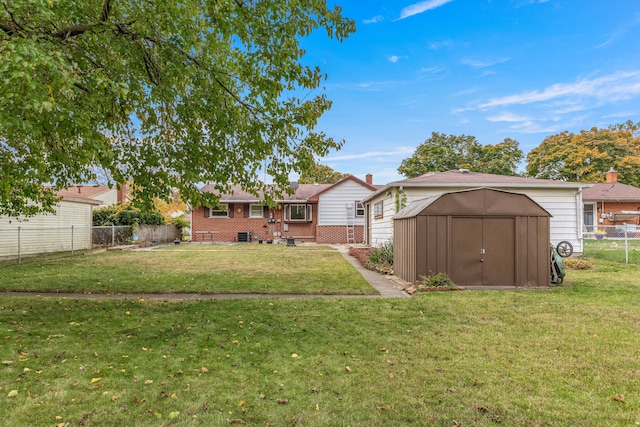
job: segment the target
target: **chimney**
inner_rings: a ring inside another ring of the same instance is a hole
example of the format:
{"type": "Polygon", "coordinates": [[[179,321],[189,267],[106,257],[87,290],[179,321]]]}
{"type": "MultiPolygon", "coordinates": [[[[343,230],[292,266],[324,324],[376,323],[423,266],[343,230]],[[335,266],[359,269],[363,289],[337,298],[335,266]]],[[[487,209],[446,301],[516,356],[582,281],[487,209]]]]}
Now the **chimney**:
{"type": "Polygon", "coordinates": [[[126,189],[127,185],[124,183],[120,183],[122,184],[118,184],[117,193],[117,203],[125,203],[127,200],[126,193],[126,189]]]}
{"type": "Polygon", "coordinates": [[[606,182],[609,183],[615,183],[619,180],[617,179],[618,175],[617,173],[612,167],[606,174],[606,182]]]}
{"type": "Polygon", "coordinates": [[[366,183],[370,185],[372,185],[372,174],[368,173],[367,175],[366,173],[366,183]]]}

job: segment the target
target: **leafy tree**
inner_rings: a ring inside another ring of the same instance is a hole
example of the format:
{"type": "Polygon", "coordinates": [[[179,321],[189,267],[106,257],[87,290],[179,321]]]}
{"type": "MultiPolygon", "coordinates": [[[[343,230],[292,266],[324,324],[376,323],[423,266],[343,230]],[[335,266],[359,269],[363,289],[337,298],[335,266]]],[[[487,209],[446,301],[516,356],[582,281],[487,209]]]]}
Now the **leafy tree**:
{"type": "Polygon", "coordinates": [[[299,183],[306,184],[320,183],[325,184],[332,184],[348,176],[348,174],[337,172],[327,165],[315,164],[308,170],[300,174],[299,183]]]}
{"type": "Polygon", "coordinates": [[[223,193],[234,183],[255,194],[266,186],[257,179],[263,167],[280,188],[287,188],[289,172],[302,172],[313,165],[315,156],[322,156],[343,144],[313,130],[319,118],[332,105],[323,93],[307,96],[319,87],[324,77],[319,67],[302,64],[304,53],[299,40],[319,28],[340,42],[356,29],[353,21],[342,16],[340,7],[328,8],[324,0],[291,1],[273,0],[252,0],[58,1],[11,0],[3,2],[0,11],[0,196],[0,215],[31,215],[41,211],[51,211],[56,199],[52,190],[74,183],[94,181],[97,167],[107,172],[113,182],[135,182],[135,198],[151,206],[154,197],[168,199],[175,187],[190,205],[215,204],[215,195],[199,193],[198,183],[214,181],[223,193]],[[55,183],[55,189],[45,190],[43,183],[55,183]]]}
{"type": "Polygon", "coordinates": [[[606,173],[612,167],[618,171],[619,181],[632,185],[640,185],[640,139],[638,135],[638,125],[629,121],[623,124],[614,125],[604,129],[594,127],[587,131],[583,130],[577,134],[566,131],[545,138],[542,143],[527,154],[527,174],[532,177],[581,182],[597,182],[604,181],[606,173]]]}
{"type": "Polygon", "coordinates": [[[411,157],[403,160],[397,171],[409,178],[415,177],[429,172],[453,170],[463,168],[478,172],[506,175],[516,175],[518,163],[523,159],[523,154],[515,140],[507,138],[499,144],[482,146],[473,136],[463,135],[449,135],[433,132],[430,138],[419,146],[411,157]]]}
{"type": "Polygon", "coordinates": [[[163,216],[160,212],[154,210],[141,212],[140,210],[129,203],[119,204],[111,206],[93,210],[93,226],[109,226],[114,225],[119,226],[142,225],[161,225],[165,223],[163,216]]]}

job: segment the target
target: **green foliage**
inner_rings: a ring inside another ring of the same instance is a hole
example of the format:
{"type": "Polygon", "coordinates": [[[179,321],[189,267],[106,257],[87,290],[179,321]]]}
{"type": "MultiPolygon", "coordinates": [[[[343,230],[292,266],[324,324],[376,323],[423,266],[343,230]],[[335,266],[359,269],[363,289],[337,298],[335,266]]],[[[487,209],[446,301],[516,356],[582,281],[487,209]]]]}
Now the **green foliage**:
{"type": "Polygon", "coordinates": [[[606,172],[613,167],[618,173],[618,180],[623,183],[636,186],[640,185],[640,138],[638,133],[640,125],[628,121],[623,124],[614,125],[604,129],[594,127],[587,131],[584,130],[577,134],[570,133],[566,131],[548,137],[527,155],[527,175],[537,178],[582,182],[601,182],[605,180],[606,172]]]}
{"type": "Polygon", "coordinates": [[[301,173],[300,177],[298,182],[302,184],[311,184],[315,183],[324,184],[333,184],[348,176],[349,174],[337,172],[328,166],[319,164],[314,164],[311,168],[301,173]]]}
{"type": "Polygon", "coordinates": [[[429,288],[438,287],[452,287],[456,286],[449,276],[445,273],[438,273],[436,274],[432,274],[428,276],[420,276],[420,282],[419,287],[425,287],[429,288]]]}
{"type": "Polygon", "coordinates": [[[507,138],[502,142],[495,145],[490,144],[483,146],[473,136],[461,135],[447,135],[433,132],[430,138],[420,145],[412,156],[403,160],[397,171],[408,178],[416,177],[429,172],[440,172],[464,168],[476,172],[489,173],[503,175],[516,175],[518,164],[524,158],[517,141],[507,138]]]}
{"type": "Polygon", "coordinates": [[[10,0],[0,10],[0,197],[0,215],[30,215],[53,208],[55,196],[42,185],[53,182],[58,190],[73,183],[93,181],[98,173],[107,175],[112,182],[133,182],[133,199],[150,207],[156,197],[167,201],[175,188],[190,205],[215,205],[216,195],[197,191],[201,182],[216,182],[221,192],[238,183],[254,194],[267,186],[258,179],[264,168],[277,185],[267,197],[288,186],[290,172],[301,173],[315,164],[313,159],[343,145],[313,128],[331,103],[319,89],[325,76],[319,67],[307,64],[300,40],[321,29],[340,42],[356,29],[354,21],[344,18],[339,6],[328,7],[325,1],[285,2],[278,0],[93,1],[54,1],[10,0]]]}
{"type": "Polygon", "coordinates": [[[120,226],[143,225],[161,225],[165,223],[164,217],[158,211],[142,211],[138,208],[130,204],[118,204],[112,206],[93,210],[93,226],[109,226],[113,225],[120,226]]]}
{"type": "Polygon", "coordinates": [[[368,262],[374,264],[382,264],[393,265],[393,243],[390,241],[383,243],[379,248],[373,248],[368,258],[368,262]]]}
{"type": "Polygon", "coordinates": [[[180,216],[180,217],[173,218],[171,222],[177,226],[180,230],[190,227],[190,223],[184,217],[180,216]]]}
{"type": "Polygon", "coordinates": [[[401,209],[405,207],[407,202],[407,198],[406,194],[402,191],[396,191],[395,194],[395,198],[396,212],[400,211],[401,209]]]}

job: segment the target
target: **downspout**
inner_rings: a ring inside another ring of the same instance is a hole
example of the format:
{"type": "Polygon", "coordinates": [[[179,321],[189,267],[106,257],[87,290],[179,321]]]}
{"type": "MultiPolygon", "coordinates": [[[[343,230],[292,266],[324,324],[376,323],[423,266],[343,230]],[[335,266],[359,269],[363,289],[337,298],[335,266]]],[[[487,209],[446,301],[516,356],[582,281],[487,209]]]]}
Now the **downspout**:
{"type": "Polygon", "coordinates": [[[577,205],[578,209],[577,210],[577,228],[576,232],[577,234],[577,239],[580,243],[580,247],[583,248],[583,235],[582,231],[583,229],[584,213],[584,209],[582,201],[582,187],[580,187],[576,195],[577,205]]]}

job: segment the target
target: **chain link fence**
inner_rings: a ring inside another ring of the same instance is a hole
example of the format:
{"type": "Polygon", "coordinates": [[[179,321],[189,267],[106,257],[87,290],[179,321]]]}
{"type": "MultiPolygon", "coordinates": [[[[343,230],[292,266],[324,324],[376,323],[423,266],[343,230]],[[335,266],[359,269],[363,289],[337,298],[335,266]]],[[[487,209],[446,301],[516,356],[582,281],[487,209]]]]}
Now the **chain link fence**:
{"type": "Polygon", "coordinates": [[[137,243],[155,243],[172,242],[181,236],[180,230],[174,225],[162,225],[160,226],[139,226],[135,228],[131,226],[98,226],[94,227],[86,226],[37,227],[21,226],[6,228],[0,228],[0,260],[16,260],[20,263],[23,258],[37,256],[45,254],[58,257],[79,255],[96,248],[102,248],[137,243]]]}

